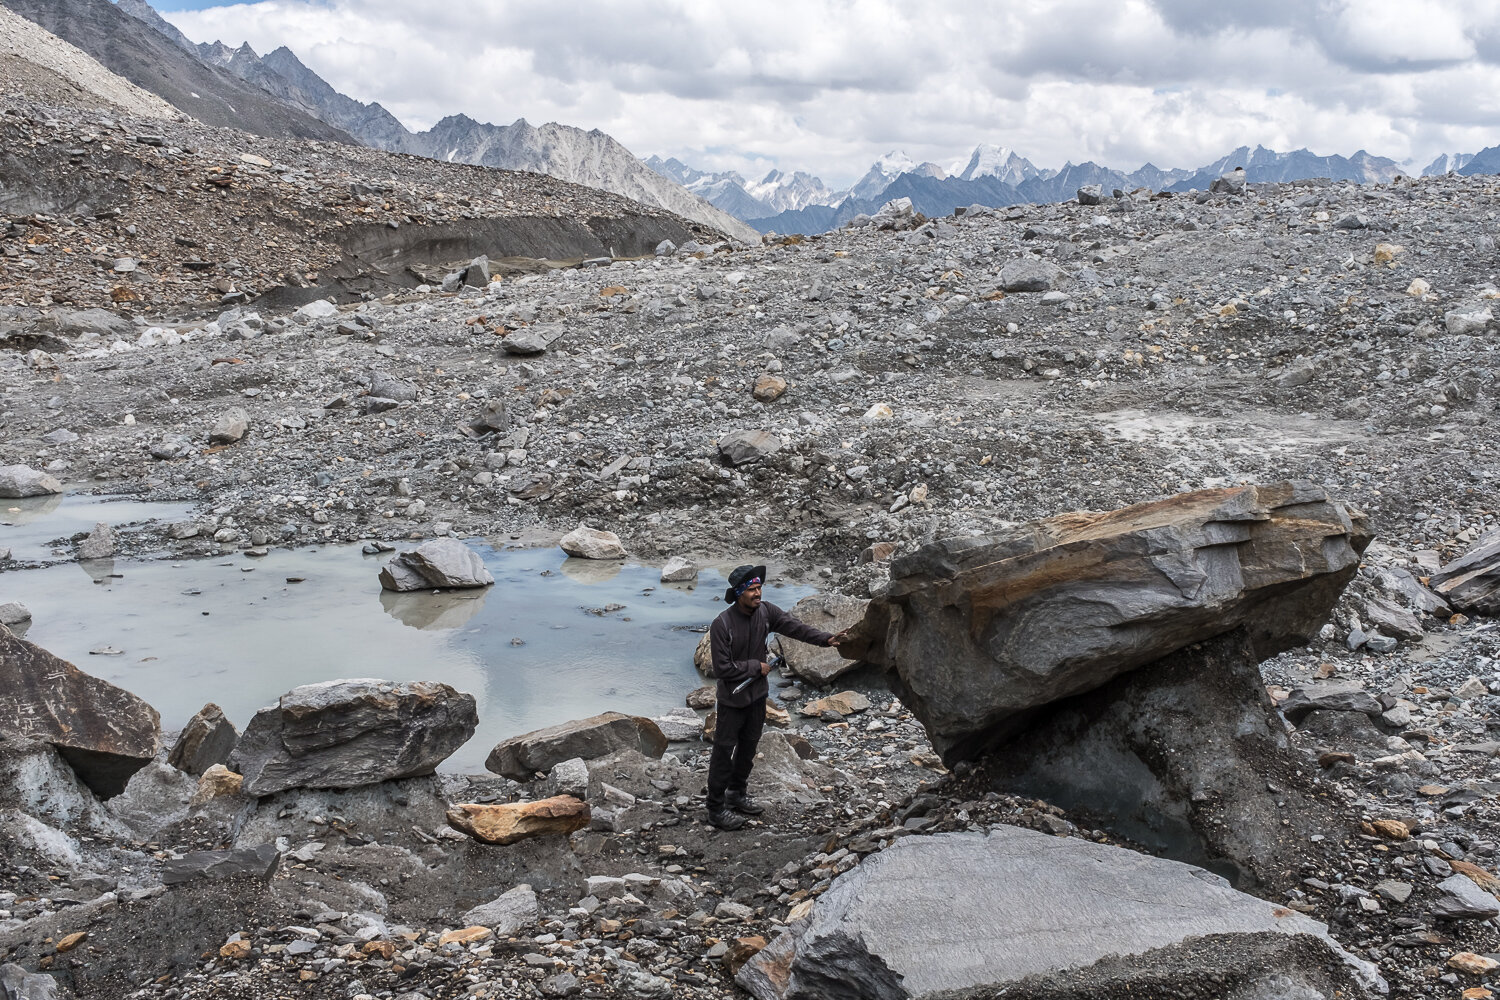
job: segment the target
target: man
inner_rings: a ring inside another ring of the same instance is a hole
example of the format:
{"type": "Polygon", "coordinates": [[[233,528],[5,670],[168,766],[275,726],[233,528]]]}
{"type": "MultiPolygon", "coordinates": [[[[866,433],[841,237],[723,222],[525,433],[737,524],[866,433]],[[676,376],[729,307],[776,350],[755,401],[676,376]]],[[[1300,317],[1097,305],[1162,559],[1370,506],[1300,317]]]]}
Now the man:
{"type": "Polygon", "coordinates": [[[745,817],[762,813],[765,809],[750,797],[747,786],[766,715],[769,665],[766,638],[770,632],[818,646],[837,646],[845,639],[845,633],[829,634],[804,623],[761,598],[766,566],[738,566],[730,575],[724,601],[732,606],[719,615],[710,628],[712,664],[716,678],[717,719],[708,775],[707,805],[711,824],[723,830],[737,830],[746,824],[745,817]]]}

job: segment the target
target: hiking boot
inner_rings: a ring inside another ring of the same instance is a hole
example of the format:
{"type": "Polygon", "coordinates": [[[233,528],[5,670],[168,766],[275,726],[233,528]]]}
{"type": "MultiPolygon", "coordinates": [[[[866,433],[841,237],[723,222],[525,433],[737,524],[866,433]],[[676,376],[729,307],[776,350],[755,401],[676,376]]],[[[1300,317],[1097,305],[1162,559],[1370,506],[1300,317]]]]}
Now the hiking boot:
{"type": "Polygon", "coordinates": [[[744,816],[738,814],[726,808],[715,809],[711,808],[708,813],[709,821],[711,825],[722,830],[732,831],[741,829],[747,822],[744,816]]]}
{"type": "Polygon", "coordinates": [[[748,793],[741,793],[729,792],[726,796],[726,804],[728,808],[738,813],[752,816],[759,815],[764,812],[764,807],[753,799],[748,793]]]}

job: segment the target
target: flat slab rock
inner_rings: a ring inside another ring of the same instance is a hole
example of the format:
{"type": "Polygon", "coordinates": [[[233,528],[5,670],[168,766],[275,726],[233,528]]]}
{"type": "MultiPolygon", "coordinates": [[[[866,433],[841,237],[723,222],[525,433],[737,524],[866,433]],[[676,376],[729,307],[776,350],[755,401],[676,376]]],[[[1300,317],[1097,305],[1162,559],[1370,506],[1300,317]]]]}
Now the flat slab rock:
{"type": "Polygon", "coordinates": [[[987,834],[960,833],[903,839],[837,878],[804,919],[793,924],[743,967],[736,980],[760,1000],[875,1000],[982,995],[1024,983],[1039,992],[1087,969],[1116,985],[1129,982],[1130,970],[1150,964],[1154,973],[1184,986],[1213,973],[1225,987],[1279,976],[1331,996],[1330,989],[1345,989],[1347,996],[1372,996],[1386,988],[1375,967],[1346,953],[1328,935],[1325,926],[1293,910],[1236,891],[1218,877],[1194,867],[1080,839],[1054,837],[1021,828],[999,827],[987,834]]]}
{"type": "Polygon", "coordinates": [[[230,768],[244,777],[243,792],[261,797],[290,788],[349,788],[397,779],[429,774],[473,735],[478,723],[475,698],[442,683],[422,681],[399,683],[374,679],[349,679],[305,685],[286,693],[277,704],[260,710],[248,724],[231,757],[230,768]]]}
{"type": "Polygon", "coordinates": [[[1430,577],[1430,587],[1439,596],[1461,610],[1491,616],[1500,614],[1500,528],[1481,536],[1462,557],[1442,567],[1440,571],[1430,577]]]}
{"type": "Polygon", "coordinates": [[[401,592],[438,588],[473,588],[493,585],[494,579],[478,553],[457,539],[442,537],[425,542],[414,550],[396,554],[380,572],[379,579],[383,589],[401,592]]]}
{"type": "Polygon", "coordinates": [[[167,885],[175,885],[201,878],[216,881],[238,878],[249,878],[269,883],[277,868],[280,856],[275,844],[266,844],[253,848],[189,852],[181,858],[164,861],[162,868],[162,882],[167,885]]]}
{"type": "Polygon", "coordinates": [[[485,765],[488,770],[519,781],[531,780],[537,772],[549,772],[554,765],[573,758],[592,760],[623,750],[636,750],[648,757],[661,758],[669,742],[657,724],[648,718],[608,712],[581,720],[575,720],[514,737],[499,744],[489,754],[485,765]]]}
{"type": "Polygon", "coordinates": [[[999,534],[939,540],[892,560],[890,584],[874,596],[863,620],[839,653],[884,663],[891,668],[903,701],[926,727],[932,743],[950,766],[1017,732],[1031,709],[1083,692],[1186,646],[1243,626],[1260,658],[1307,643],[1322,626],[1371,539],[1363,515],[1329,499],[1323,489],[1301,481],[1191,492],[1107,513],[1072,513],[1036,521],[999,534]]]}
{"type": "Polygon", "coordinates": [[[565,836],[586,827],[592,819],[591,808],[584,801],[568,795],[561,795],[531,802],[492,804],[456,804],[447,812],[447,822],[454,828],[481,842],[496,845],[507,845],[540,836],[565,836]]]}
{"type": "Polygon", "coordinates": [[[5,718],[11,735],[52,744],[77,775],[98,795],[106,798],[122,793],[130,777],[156,756],[161,724],[156,710],[137,696],[89,674],[0,626],[0,717],[5,718]]]}

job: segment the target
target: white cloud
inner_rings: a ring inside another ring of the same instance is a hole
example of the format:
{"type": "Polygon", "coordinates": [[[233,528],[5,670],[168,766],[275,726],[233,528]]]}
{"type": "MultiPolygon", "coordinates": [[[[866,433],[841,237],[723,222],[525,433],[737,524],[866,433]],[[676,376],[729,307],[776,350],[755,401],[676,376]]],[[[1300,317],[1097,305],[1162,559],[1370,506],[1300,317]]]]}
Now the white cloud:
{"type": "Polygon", "coordinates": [[[1015,0],[1004,5],[932,0],[775,0],[751,5],[671,0],[593,1],[565,6],[481,1],[450,9],[451,17],[406,0],[264,0],[166,16],[196,41],[248,42],[262,53],[284,44],[339,90],[364,101],[379,101],[411,128],[425,128],[449,113],[505,124],[520,117],[604,129],[639,155],[674,155],[701,169],[737,169],[753,179],[772,167],[810,170],[833,184],[848,184],[889,148],[944,164],[964,159],[976,142],[1005,143],[1044,167],[1091,159],[1112,166],[1197,166],[1243,144],[1349,154],[1357,150],[1425,163],[1438,153],[1500,143],[1500,8],[1491,0],[1279,0],[1234,4],[1194,0],[1015,0]]]}

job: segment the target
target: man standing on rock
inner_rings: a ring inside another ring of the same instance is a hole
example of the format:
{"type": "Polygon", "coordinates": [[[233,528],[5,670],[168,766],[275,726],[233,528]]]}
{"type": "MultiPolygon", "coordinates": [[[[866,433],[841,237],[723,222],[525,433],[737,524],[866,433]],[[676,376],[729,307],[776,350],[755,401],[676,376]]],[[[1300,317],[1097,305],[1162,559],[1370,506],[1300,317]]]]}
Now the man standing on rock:
{"type": "Polygon", "coordinates": [[[844,639],[844,632],[834,635],[805,624],[761,598],[766,566],[739,565],[730,575],[724,601],[732,605],[714,620],[710,632],[713,671],[717,679],[717,722],[708,773],[707,806],[711,824],[723,830],[737,830],[746,824],[745,816],[762,814],[764,808],[750,797],[747,788],[759,739],[763,731],[769,690],[767,635],[771,632],[817,646],[838,646],[844,639]]]}

